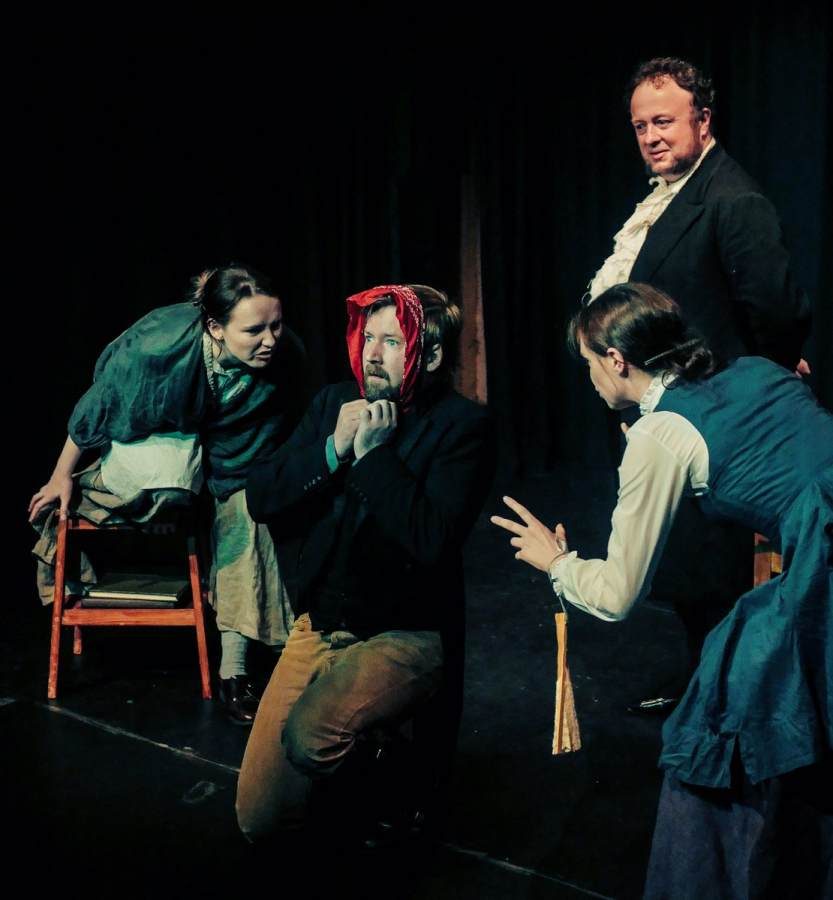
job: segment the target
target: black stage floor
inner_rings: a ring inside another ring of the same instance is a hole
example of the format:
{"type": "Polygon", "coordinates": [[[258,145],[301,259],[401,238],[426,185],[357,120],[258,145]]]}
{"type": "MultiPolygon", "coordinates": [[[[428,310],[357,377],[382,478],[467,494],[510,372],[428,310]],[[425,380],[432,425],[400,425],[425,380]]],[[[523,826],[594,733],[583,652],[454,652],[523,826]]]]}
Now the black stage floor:
{"type": "MultiPolygon", "coordinates": [[[[554,598],[544,577],[515,561],[502,533],[488,523],[487,515],[503,506],[496,499],[488,505],[467,546],[468,620],[465,706],[448,823],[439,848],[405,848],[370,851],[352,861],[353,896],[403,898],[527,898],[638,897],[641,891],[660,780],[657,768],[661,721],[630,716],[625,704],[681,671],[685,646],[677,618],[661,605],[644,604],[625,623],[607,624],[576,611],[570,618],[570,662],[584,747],[574,755],[551,756],[555,669],[554,598]]],[[[258,886],[292,897],[323,897],[347,888],[343,870],[297,870],[290,852],[255,853],[238,834],[233,813],[234,787],[248,732],[227,722],[216,704],[200,699],[194,643],[191,630],[88,629],[83,657],[71,657],[71,640],[65,640],[58,702],[46,701],[49,613],[36,601],[28,559],[22,561],[5,606],[0,663],[0,724],[7,833],[2,842],[7,871],[16,866],[30,889],[57,885],[68,898],[217,896],[258,886]]],[[[572,467],[511,486],[511,493],[548,521],[564,520],[573,546],[590,555],[603,553],[614,496],[611,473],[572,467]]],[[[272,663],[260,653],[261,670],[272,663]]]]}

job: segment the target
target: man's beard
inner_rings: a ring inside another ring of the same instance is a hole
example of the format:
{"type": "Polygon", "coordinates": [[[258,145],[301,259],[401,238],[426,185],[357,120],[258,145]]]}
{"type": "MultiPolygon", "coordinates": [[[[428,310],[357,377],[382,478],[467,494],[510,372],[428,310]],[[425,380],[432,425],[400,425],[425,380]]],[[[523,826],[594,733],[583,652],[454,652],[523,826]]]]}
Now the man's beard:
{"type": "Polygon", "coordinates": [[[366,366],[364,374],[365,399],[371,402],[382,399],[393,400],[398,400],[400,397],[400,385],[394,388],[390,385],[387,373],[383,370],[377,367],[369,369],[366,366]],[[371,381],[368,378],[368,374],[376,375],[380,377],[371,381]]]}

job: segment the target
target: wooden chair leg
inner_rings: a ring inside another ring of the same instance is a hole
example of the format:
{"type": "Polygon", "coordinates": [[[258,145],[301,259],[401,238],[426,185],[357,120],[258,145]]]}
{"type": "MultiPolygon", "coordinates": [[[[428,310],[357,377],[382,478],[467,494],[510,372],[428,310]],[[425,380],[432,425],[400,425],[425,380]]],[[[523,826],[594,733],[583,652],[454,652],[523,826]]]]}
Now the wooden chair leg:
{"type": "Polygon", "coordinates": [[[756,587],[769,581],[773,576],[781,573],[781,567],[782,563],[780,554],[774,551],[771,543],[768,538],[756,532],[754,539],[754,559],[753,586],[756,587]]]}
{"type": "Polygon", "coordinates": [[[191,589],[201,683],[202,697],[211,700],[212,696],[204,620],[203,595],[197,549],[197,540],[194,530],[188,536],[188,556],[189,574],[191,589]]]}
{"type": "Polygon", "coordinates": [[[83,650],[82,643],[82,631],[80,626],[74,626],[73,631],[73,655],[81,655],[83,650]]]}
{"type": "Polygon", "coordinates": [[[65,587],[65,566],[66,558],[68,519],[59,520],[57,532],[53,602],[48,687],[47,695],[49,699],[56,699],[60,651],[61,625],[63,610],[65,587]]]}

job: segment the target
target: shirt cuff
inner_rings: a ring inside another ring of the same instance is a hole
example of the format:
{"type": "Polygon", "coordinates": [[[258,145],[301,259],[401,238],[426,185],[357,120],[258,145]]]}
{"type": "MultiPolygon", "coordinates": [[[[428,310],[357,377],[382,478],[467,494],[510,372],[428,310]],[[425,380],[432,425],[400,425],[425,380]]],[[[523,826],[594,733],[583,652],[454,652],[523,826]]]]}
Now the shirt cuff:
{"type": "Polygon", "coordinates": [[[325,447],[325,459],[330,474],[333,474],[340,466],[342,462],[338,457],[334,443],[334,435],[330,434],[326,440],[325,447]]]}
{"type": "Polygon", "coordinates": [[[577,551],[572,551],[560,557],[548,568],[548,575],[554,591],[558,596],[564,598],[565,596],[562,579],[564,572],[564,566],[568,561],[577,557],[577,551]]]}

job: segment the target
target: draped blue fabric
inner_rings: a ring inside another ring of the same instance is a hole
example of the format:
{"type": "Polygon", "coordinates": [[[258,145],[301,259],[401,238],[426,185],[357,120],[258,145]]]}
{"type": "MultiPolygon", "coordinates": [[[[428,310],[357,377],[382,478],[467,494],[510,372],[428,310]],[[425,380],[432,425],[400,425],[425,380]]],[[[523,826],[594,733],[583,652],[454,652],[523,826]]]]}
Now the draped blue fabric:
{"type": "Polygon", "coordinates": [[[833,417],[821,408],[797,376],[764,359],[750,357],[739,359],[705,383],[679,383],[665,393],[656,409],[674,412],[686,418],[701,432],[709,451],[709,493],[700,500],[707,515],[741,522],[768,536],[782,553],[783,573],[742,595],[731,611],[707,636],[699,666],[680,704],[664,726],[661,765],[689,784],[726,788],[730,783],[730,764],[735,751],[752,783],[816,762],[833,747],[833,429],[833,417]]]}

